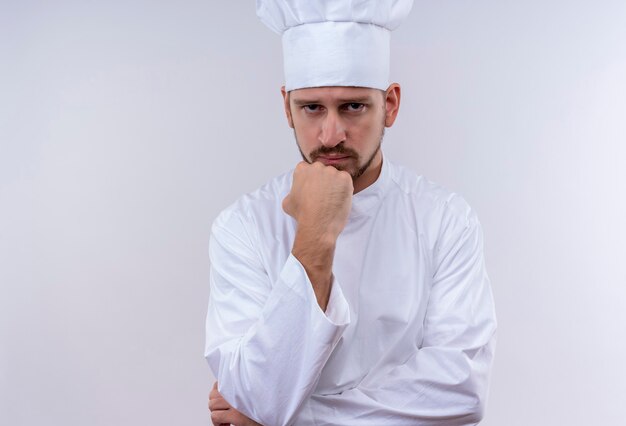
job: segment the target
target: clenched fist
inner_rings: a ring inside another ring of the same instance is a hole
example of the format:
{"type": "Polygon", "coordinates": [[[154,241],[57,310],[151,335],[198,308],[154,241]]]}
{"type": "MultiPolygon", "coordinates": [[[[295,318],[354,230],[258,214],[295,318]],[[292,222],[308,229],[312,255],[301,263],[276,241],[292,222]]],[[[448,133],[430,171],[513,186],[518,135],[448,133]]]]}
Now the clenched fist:
{"type": "Polygon", "coordinates": [[[297,221],[299,228],[313,230],[320,236],[329,237],[335,241],[345,226],[350,212],[353,191],[354,191],[352,178],[347,172],[338,170],[331,166],[326,166],[319,162],[311,163],[301,162],[295,167],[291,191],[283,201],[283,210],[297,221]]]}
{"type": "Polygon", "coordinates": [[[332,284],[332,267],[336,240],[346,225],[351,207],[353,191],[353,181],[349,173],[315,162],[311,164],[302,161],[295,167],[291,191],[283,201],[283,210],[297,221],[297,228],[292,250],[293,256],[297,258],[306,271],[315,293],[318,304],[322,310],[326,311],[332,284]]]}

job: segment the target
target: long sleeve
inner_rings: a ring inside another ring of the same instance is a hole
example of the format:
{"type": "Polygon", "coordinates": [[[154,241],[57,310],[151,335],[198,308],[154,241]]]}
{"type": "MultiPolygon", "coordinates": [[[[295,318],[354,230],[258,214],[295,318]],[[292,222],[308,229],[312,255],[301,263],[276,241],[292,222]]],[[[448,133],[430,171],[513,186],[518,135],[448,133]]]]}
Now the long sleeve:
{"type": "Polygon", "coordinates": [[[315,387],[322,369],[349,321],[349,308],[338,283],[334,281],[326,313],[319,308],[311,284],[303,267],[293,255],[289,255],[278,274],[278,278],[272,282],[250,237],[244,221],[236,212],[228,211],[220,216],[213,225],[210,243],[210,295],[206,327],[207,332],[205,356],[219,383],[219,390],[228,402],[245,415],[265,425],[288,425],[315,387]]]}
{"type": "Polygon", "coordinates": [[[482,232],[477,218],[461,199],[453,201],[442,219],[433,253],[434,273],[424,324],[424,337],[413,354],[403,363],[384,367],[369,372],[357,386],[342,393],[329,395],[312,395],[298,424],[335,425],[472,425],[481,421],[488,387],[488,378],[495,345],[496,318],[489,281],[484,265],[482,232]]]}

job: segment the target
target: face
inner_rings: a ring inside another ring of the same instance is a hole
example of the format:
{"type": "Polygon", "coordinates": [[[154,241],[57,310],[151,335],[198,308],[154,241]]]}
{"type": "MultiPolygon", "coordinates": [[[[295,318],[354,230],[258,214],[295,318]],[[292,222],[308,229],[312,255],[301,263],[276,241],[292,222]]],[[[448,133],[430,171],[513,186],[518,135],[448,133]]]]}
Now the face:
{"type": "Polygon", "coordinates": [[[288,93],[282,92],[285,99],[285,108],[290,126],[294,129],[298,146],[304,160],[310,163],[317,161],[347,172],[353,177],[355,192],[365,188],[375,181],[378,176],[382,162],[380,147],[385,127],[389,127],[395,119],[399,102],[399,85],[393,85],[385,92],[378,89],[350,87],[329,87],[298,89],[288,93]]]}

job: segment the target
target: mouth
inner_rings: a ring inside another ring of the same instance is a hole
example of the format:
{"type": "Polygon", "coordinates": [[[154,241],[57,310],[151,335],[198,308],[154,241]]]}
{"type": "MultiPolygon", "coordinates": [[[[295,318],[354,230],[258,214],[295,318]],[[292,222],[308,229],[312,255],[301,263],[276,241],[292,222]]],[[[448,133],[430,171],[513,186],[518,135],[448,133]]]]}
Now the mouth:
{"type": "Polygon", "coordinates": [[[321,155],[317,157],[315,161],[319,161],[323,163],[325,165],[331,165],[340,163],[346,161],[351,158],[349,155],[331,155],[333,156],[328,155],[324,156],[325,155],[321,155]]]}

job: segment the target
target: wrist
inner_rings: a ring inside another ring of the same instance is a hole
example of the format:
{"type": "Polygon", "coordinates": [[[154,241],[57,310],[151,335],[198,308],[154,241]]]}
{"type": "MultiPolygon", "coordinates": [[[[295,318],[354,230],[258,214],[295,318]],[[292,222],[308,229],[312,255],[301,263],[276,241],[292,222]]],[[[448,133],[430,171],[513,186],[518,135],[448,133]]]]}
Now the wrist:
{"type": "Polygon", "coordinates": [[[317,230],[309,228],[298,227],[294,240],[292,250],[292,254],[297,258],[302,261],[301,257],[308,260],[309,267],[316,269],[329,269],[332,265],[332,260],[336,244],[337,237],[330,233],[321,233],[317,230]]]}

